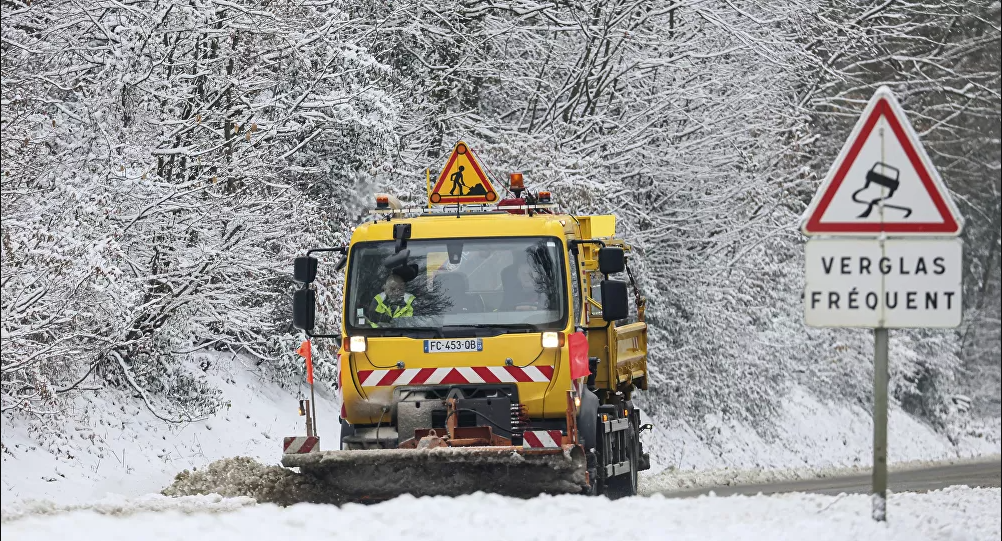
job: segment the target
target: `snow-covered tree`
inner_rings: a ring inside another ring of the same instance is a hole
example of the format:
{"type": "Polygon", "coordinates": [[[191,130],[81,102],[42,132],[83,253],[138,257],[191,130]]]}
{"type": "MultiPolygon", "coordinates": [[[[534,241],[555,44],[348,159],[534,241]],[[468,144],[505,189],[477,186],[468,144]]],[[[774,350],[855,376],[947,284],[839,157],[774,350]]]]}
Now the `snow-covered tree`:
{"type": "Polygon", "coordinates": [[[181,359],[201,347],[244,354],[299,373],[288,322],[291,260],[304,246],[328,241],[349,224],[356,192],[383,166],[396,143],[392,131],[396,106],[376,84],[387,70],[359,46],[352,23],[337,7],[279,3],[263,9],[248,3],[20,2],[3,20],[3,408],[44,412],[54,393],[110,382],[131,388],[165,419],[196,418],[215,407],[213,395],[181,359]]]}
{"type": "MultiPolygon", "coordinates": [[[[292,259],[307,246],[342,244],[377,190],[417,203],[425,195],[425,169],[435,176],[456,140],[469,141],[499,185],[510,171],[521,171],[534,188],[547,188],[571,212],[616,214],[620,233],[635,246],[630,265],[649,301],[652,379],[645,406],[666,421],[717,413],[757,421],[769,418],[789,384],[803,384],[825,398],[869,404],[871,340],[867,331],[806,329],[802,319],[803,245],[797,222],[864,103],[877,86],[888,83],[900,97],[967,217],[967,322],[961,331],[894,333],[893,384],[897,400],[920,415],[940,417],[954,394],[968,392],[985,412],[999,406],[1000,116],[999,3],[940,1],[864,3],[847,0],[713,0],[695,3],[613,0],[541,3],[529,0],[273,1],[223,1],[5,0],[2,18],[2,394],[4,411],[51,412],[60,393],[114,384],[131,389],[166,419],[194,418],[211,411],[216,401],[185,356],[205,347],[247,355],[287,376],[300,371],[290,313],[292,259]]],[[[320,292],[322,325],[336,325],[341,283],[335,280],[320,292]]],[[[323,379],[333,368],[321,353],[317,367],[323,379]]]]}

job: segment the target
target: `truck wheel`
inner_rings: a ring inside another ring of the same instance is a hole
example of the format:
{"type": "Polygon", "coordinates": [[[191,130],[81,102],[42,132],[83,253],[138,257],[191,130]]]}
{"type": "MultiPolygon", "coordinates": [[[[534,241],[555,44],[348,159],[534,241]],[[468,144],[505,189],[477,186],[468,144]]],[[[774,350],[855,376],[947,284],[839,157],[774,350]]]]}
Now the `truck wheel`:
{"type": "Polygon", "coordinates": [[[611,477],[606,481],[606,488],[605,493],[609,499],[615,499],[637,495],[638,479],[638,462],[639,458],[638,451],[638,433],[634,427],[631,427],[626,438],[626,448],[630,463],[630,471],[628,474],[611,477]]]}
{"type": "Polygon", "coordinates": [[[582,401],[577,421],[579,433],[579,439],[586,452],[590,486],[585,491],[585,495],[597,495],[601,493],[601,488],[598,475],[599,456],[597,452],[598,430],[598,413],[599,399],[590,391],[586,390],[581,393],[582,401]]]}
{"type": "Polygon", "coordinates": [[[597,444],[599,437],[598,427],[599,407],[599,398],[593,393],[587,390],[581,393],[581,405],[577,420],[579,434],[586,451],[590,452],[597,448],[597,444]]]}

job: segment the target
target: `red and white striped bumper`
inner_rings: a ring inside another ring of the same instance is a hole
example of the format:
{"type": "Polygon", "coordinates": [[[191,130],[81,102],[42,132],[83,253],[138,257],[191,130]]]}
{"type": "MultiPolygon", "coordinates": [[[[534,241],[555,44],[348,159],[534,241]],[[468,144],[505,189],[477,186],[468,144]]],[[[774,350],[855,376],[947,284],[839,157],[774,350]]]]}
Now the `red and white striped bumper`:
{"type": "Polygon", "coordinates": [[[298,437],[284,437],[283,453],[288,454],[304,454],[319,451],[319,438],[311,436],[302,436],[298,437]]]}
{"type": "Polygon", "coordinates": [[[403,385],[473,384],[494,383],[542,383],[549,382],[553,375],[553,366],[526,367],[504,366],[492,366],[490,367],[466,367],[372,370],[358,370],[358,377],[362,387],[381,387],[403,385]]]}
{"type": "Polygon", "coordinates": [[[523,449],[550,448],[560,448],[562,440],[562,432],[559,430],[540,430],[536,431],[525,431],[523,434],[523,449]]]}

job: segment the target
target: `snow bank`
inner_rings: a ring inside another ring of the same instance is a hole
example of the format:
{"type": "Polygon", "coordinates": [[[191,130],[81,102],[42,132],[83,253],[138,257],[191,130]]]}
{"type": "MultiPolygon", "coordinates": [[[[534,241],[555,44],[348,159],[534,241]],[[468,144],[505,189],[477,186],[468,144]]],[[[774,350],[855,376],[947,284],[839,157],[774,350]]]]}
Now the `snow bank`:
{"type": "MultiPolygon", "coordinates": [[[[777,470],[773,477],[759,480],[785,480],[799,477],[776,478],[783,472],[798,470],[825,470],[869,467],[872,461],[872,418],[870,412],[858,405],[822,402],[804,388],[795,386],[783,399],[783,406],[771,437],[764,437],[751,426],[715,415],[706,416],[699,427],[681,421],[662,425],[649,418],[644,420],[655,425],[653,431],[642,434],[646,452],[651,454],[652,468],[641,475],[648,478],[664,469],[685,470],[740,470],[754,472],[777,470]]],[[[889,412],[888,456],[889,464],[913,463],[919,461],[941,461],[997,455],[1001,451],[998,419],[978,425],[976,430],[954,436],[953,440],[895,406],[889,412]]]]}
{"type": "Polygon", "coordinates": [[[870,517],[870,499],[863,495],[825,496],[802,494],[763,496],[705,497],[673,500],[658,496],[617,500],[571,496],[542,497],[526,501],[482,494],[453,498],[401,498],[370,506],[352,504],[341,507],[301,504],[285,508],[270,504],[251,507],[237,506],[231,513],[217,513],[218,508],[209,506],[206,513],[188,513],[180,509],[108,515],[98,505],[91,511],[76,510],[52,516],[24,514],[4,522],[4,539],[64,538],[67,532],[77,532],[76,539],[110,541],[212,539],[216,541],[292,538],[357,541],[399,539],[439,539],[446,532],[463,532],[489,541],[574,539],[580,541],[616,539],[631,540],[684,540],[841,541],[986,540],[1000,537],[1000,489],[951,488],[925,494],[891,494],[887,523],[877,524],[870,517]],[[619,516],[615,526],[595,527],[599,519],[619,516]]]}
{"type": "MultiPolygon", "coordinates": [[[[64,420],[27,421],[3,416],[2,499],[5,505],[17,500],[45,499],[68,504],[101,499],[110,494],[130,497],[161,492],[182,470],[199,471],[218,459],[241,456],[251,458],[265,465],[279,465],[284,436],[305,434],[304,418],[298,415],[295,389],[286,389],[263,379],[258,370],[237,360],[230,362],[216,362],[206,375],[211,384],[223,392],[223,400],[230,404],[208,420],[187,424],[170,424],[159,420],[128,394],[106,389],[99,394],[85,393],[75,399],[64,420]]],[[[338,407],[323,388],[318,388],[317,400],[318,426],[322,448],[334,447],[339,436],[338,407]]]]}
{"type": "Polygon", "coordinates": [[[165,496],[191,496],[215,494],[229,497],[240,496],[252,498],[258,502],[285,505],[303,502],[320,503],[337,503],[335,496],[330,494],[320,486],[313,484],[309,478],[284,467],[263,465],[248,457],[236,457],[216,461],[200,471],[184,471],[178,474],[173,483],[162,492],[165,496]]]}

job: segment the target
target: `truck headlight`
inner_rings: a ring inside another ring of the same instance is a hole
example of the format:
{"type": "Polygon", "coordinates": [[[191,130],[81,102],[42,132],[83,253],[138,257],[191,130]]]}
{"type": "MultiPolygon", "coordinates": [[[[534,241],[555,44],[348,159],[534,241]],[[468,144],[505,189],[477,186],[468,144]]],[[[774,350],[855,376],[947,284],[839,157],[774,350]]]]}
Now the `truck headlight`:
{"type": "Polygon", "coordinates": [[[549,331],[542,333],[541,342],[543,348],[556,348],[564,346],[564,334],[561,332],[555,332],[549,331]]]}
{"type": "Polygon", "coordinates": [[[366,352],[366,345],[367,345],[365,336],[350,336],[349,348],[351,352],[366,352]]]}

